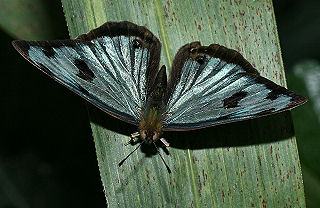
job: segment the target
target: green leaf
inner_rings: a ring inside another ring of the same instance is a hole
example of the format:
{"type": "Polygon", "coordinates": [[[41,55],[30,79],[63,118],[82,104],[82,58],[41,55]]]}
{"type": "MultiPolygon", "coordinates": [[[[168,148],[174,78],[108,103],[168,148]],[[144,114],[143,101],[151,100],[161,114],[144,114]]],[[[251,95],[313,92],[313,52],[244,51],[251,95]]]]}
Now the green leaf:
{"type": "Polygon", "coordinates": [[[56,13],[61,11],[61,9],[56,7],[60,5],[53,1],[35,0],[2,0],[0,4],[1,8],[0,17],[0,27],[9,34],[14,37],[18,39],[31,40],[38,40],[63,38],[64,32],[62,28],[60,23],[64,21],[62,14],[60,16],[56,13]]]}
{"type": "Polygon", "coordinates": [[[298,138],[298,144],[303,174],[307,208],[318,207],[320,203],[320,158],[320,143],[319,139],[320,135],[319,127],[320,121],[320,107],[319,103],[320,99],[320,92],[319,88],[320,80],[320,63],[314,60],[305,60],[297,63],[288,75],[288,84],[292,90],[294,90],[298,93],[306,95],[309,99],[308,103],[294,111],[293,114],[295,129],[296,134],[298,138]]]}
{"type": "MultiPolygon", "coordinates": [[[[101,177],[107,201],[109,207],[300,207],[305,207],[304,191],[296,143],[290,113],[284,113],[259,119],[214,127],[190,132],[167,133],[163,136],[171,140],[170,157],[161,152],[174,173],[168,174],[158,155],[154,154],[151,147],[143,148],[131,156],[122,167],[118,168],[117,164],[136,147],[125,144],[136,129],[97,110],[90,108],[91,125],[94,138],[101,177]]],[[[163,1],[159,0],[149,1],[137,0],[133,1],[71,0],[62,0],[71,38],[84,33],[108,21],[117,21],[126,20],[141,25],[145,25],[162,41],[162,63],[170,67],[175,53],[182,45],[194,41],[201,41],[203,45],[217,43],[238,50],[265,76],[285,86],[284,74],[273,8],[271,0],[263,1],[210,1],[201,0],[196,3],[192,1],[163,1]]]]}

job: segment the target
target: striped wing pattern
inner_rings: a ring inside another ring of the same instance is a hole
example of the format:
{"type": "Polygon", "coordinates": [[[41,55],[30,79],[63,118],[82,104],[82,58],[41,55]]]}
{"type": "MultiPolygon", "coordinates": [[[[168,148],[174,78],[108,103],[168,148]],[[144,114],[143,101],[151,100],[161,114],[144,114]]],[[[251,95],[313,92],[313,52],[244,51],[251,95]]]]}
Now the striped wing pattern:
{"type": "Polygon", "coordinates": [[[174,90],[170,89],[172,93],[169,96],[167,106],[164,130],[187,130],[194,129],[258,117],[286,110],[305,102],[305,98],[294,93],[260,76],[256,70],[237,52],[218,45],[213,45],[206,47],[202,46],[198,43],[191,43],[181,49],[175,59],[180,60],[184,58],[181,69],[173,68],[170,76],[180,70],[178,78],[169,79],[169,86],[174,86],[174,90]],[[188,50],[195,50],[194,47],[198,48],[198,52],[192,52],[196,55],[180,52],[188,50]],[[183,54],[187,57],[179,57],[179,54],[183,54]]]}
{"type": "Polygon", "coordinates": [[[74,40],[50,41],[15,41],[13,46],[33,64],[54,79],[101,109],[114,116],[130,123],[138,125],[140,117],[140,112],[146,101],[148,85],[146,75],[152,71],[156,72],[156,69],[150,69],[151,59],[157,59],[158,54],[152,53],[150,47],[154,47],[154,44],[144,43],[144,37],[140,35],[134,36],[123,34],[112,35],[112,29],[109,24],[103,32],[111,35],[103,35],[100,30],[92,39],[83,36],[74,40]],[[89,40],[80,40],[85,38],[89,40]]]}

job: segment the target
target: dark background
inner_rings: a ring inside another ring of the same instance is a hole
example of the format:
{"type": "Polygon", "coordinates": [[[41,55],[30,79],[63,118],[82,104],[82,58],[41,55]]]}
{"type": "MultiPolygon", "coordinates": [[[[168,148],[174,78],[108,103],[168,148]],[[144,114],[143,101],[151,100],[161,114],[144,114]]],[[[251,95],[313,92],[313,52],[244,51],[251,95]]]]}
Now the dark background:
{"type": "MultiPolygon", "coordinates": [[[[0,156],[0,207],[105,207],[105,200],[103,190],[98,170],[96,155],[85,103],[82,99],[51,80],[25,61],[11,46],[11,42],[14,38],[10,30],[5,29],[3,25],[8,23],[2,23],[0,57],[2,62],[0,87],[1,93],[1,123],[0,156]]],[[[284,63],[288,77],[292,77],[292,70],[297,63],[307,59],[320,60],[320,54],[318,50],[320,46],[320,0],[283,0],[274,2],[274,6],[284,63]]],[[[55,0],[48,3],[46,12],[53,21],[54,30],[41,32],[50,34],[51,39],[66,39],[68,35],[60,1],[55,0]]],[[[312,161],[303,163],[309,159],[300,150],[302,167],[307,169],[315,185],[319,185],[319,170],[312,171],[312,161]]],[[[308,204],[315,206],[319,200],[306,188],[308,204]]],[[[289,78],[288,83],[289,87],[299,87],[294,78],[289,78]]],[[[299,138],[304,136],[296,126],[299,147],[304,144],[299,138]]],[[[305,147],[303,151],[309,151],[305,147]]]]}

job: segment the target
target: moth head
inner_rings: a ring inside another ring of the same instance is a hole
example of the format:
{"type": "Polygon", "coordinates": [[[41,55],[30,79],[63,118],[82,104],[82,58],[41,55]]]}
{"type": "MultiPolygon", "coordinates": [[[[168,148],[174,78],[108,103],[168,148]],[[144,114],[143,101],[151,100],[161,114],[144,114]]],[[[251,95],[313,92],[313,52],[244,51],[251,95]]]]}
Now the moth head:
{"type": "Polygon", "coordinates": [[[140,135],[142,139],[148,143],[150,143],[154,142],[158,140],[160,135],[159,132],[146,130],[140,130],[140,135]]]}

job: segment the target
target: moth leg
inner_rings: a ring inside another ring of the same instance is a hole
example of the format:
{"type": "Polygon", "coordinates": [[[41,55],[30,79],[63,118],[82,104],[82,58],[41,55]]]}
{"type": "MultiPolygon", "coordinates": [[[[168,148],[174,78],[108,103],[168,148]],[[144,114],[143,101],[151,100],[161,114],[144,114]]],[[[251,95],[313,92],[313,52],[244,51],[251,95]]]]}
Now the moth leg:
{"type": "Polygon", "coordinates": [[[136,132],[132,133],[130,137],[131,137],[132,140],[134,138],[140,136],[140,133],[139,132],[136,132]]]}
{"type": "Polygon", "coordinates": [[[133,142],[133,139],[139,136],[140,136],[139,132],[135,132],[130,135],[130,140],[124,144],[126,146],[133,142]]]}
{"type": "Polygon", "coordinates": [[[170,145],[166,140],[165,138],[160,138],[160,141],[167,147],[171,146],[170,145]]]}

